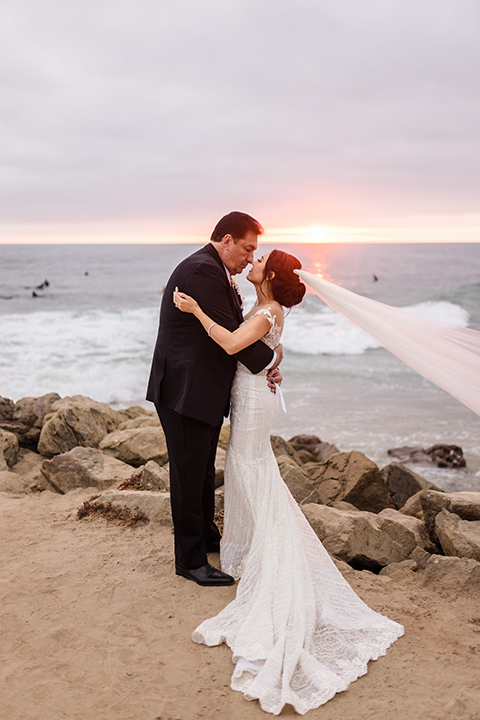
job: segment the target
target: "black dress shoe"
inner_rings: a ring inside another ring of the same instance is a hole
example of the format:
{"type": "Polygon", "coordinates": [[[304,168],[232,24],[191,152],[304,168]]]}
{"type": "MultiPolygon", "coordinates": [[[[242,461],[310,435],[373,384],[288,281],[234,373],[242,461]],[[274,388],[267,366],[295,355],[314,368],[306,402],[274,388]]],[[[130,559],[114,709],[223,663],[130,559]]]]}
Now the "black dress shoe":
{"type": "Polygon", "coordinates": [[[207,563],[199,568],[191,569],[184,569],[177,565],[175,567],[176,574],[191,580],[202,586],[221,586],[232,585],[235,581],[233,577],[219,570],[207,563]]]}
{"type": "Polygon", "coordinates": [[[218,541],[219,542],[215,542],[209,543],[206,547],[206,552],[209,553],[220,553],[220,542],[218,541]]]}

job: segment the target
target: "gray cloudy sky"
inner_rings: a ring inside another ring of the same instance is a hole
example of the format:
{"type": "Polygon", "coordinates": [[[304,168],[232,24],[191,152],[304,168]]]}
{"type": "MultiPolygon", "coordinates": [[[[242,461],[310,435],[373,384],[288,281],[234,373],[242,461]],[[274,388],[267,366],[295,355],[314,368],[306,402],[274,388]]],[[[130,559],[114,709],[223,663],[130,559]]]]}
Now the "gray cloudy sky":
{"type": "Polygon", "coordinates": [[[268,228],[332,225],[447,228],[457,239],[480,239],[480,1],[468,0],[2,0],[0,18],[0,232],[3,239],[118,233],[162,238],[208,232],[219,216],[233,208],[254,213],[268,228]]]}

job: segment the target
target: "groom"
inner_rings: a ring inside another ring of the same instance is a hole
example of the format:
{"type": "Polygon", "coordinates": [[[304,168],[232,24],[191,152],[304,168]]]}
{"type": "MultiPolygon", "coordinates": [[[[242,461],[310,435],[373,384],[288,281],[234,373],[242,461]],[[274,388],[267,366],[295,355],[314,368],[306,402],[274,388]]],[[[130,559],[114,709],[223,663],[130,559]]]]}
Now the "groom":
{"type": "Polygon", "coordinates": [[[274,352],[260,340],[233,356],[228,355],[208,335],[193,314],[183,313],[173,305],[173,292],[176,287],[195,298],[201,307],[214,321],[232,331],[243,322],[240,296],[231,282],[232,276],[240,273],[251,263],[263,228],[254,218],[242,212],[231,212],[218,222],[211,236],[211,242],[182,261],[173,272],[165,287],[161,307],[159,328],[146,398],[154,403],[165,433],[170,463],[170,483],[172,514],[174,526],[176,574],[190,579],[201,585],[228,585],[234,582],[233,578],[210,565],[207,560],[207,552],[219,552],[220,533],[214,522],[215,457],[219,435],[224,416],[228,415],[230,391],[238,359],[253,373],[270,368],[269,379],[281,378],[276,368],[282,357],[281,345],[274,352]]]}

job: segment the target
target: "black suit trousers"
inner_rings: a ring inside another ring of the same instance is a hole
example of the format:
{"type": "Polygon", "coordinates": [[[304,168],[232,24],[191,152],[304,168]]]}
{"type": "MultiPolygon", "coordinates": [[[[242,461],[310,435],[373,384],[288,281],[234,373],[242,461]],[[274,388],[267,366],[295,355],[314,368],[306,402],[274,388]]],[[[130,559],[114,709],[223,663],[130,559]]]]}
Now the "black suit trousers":
{"type": "Polygon", "coordinates": [[[215,457],[221,425],[213,426],[201,421],[181,414],[163,405],[157,405],[156,409],[164,430],[169,454],[171,503],[175,542],[175,563],[186,570],[200,567],[207,562],[207,548],[219,542],[220,534],[214,522],[215,488],[215,457]]]}

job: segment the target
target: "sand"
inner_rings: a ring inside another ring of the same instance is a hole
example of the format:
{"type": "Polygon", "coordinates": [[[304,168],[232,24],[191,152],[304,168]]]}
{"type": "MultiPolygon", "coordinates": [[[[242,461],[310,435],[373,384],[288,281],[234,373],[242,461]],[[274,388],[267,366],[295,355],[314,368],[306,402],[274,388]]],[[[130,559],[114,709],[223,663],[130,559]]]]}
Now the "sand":
{"type": "MultiPolygon", "coordinates": [[[[76,519],[76,511],[94,491],[76,490],[63,496],[48,492],[16,497],[0,494],[1,581],[0,608],[0,715],[3,720],[193,720],[200,718],[238,720],[272,717],[228,687],[233,666],[228,647],[207,648],[193,643],[189,635],[201,620],[219,611],[234,595],[235,588],[202,588],[173,574],[171,529],[150,524],[129,528],[98,518],[76,519]]],[[[480,598],[421,586],[421,573],[405,572],[393,578],[349,570],[346,577],[362,598],[372,607],[405,625],[405,635],[382,658],[369,664],[369,672],[322,707],[307,714],[308,720],[411,720],[480,720],[480,598]]],[[[287,706],[280,717],[297,716],[291,707],[287,706]]]]}

